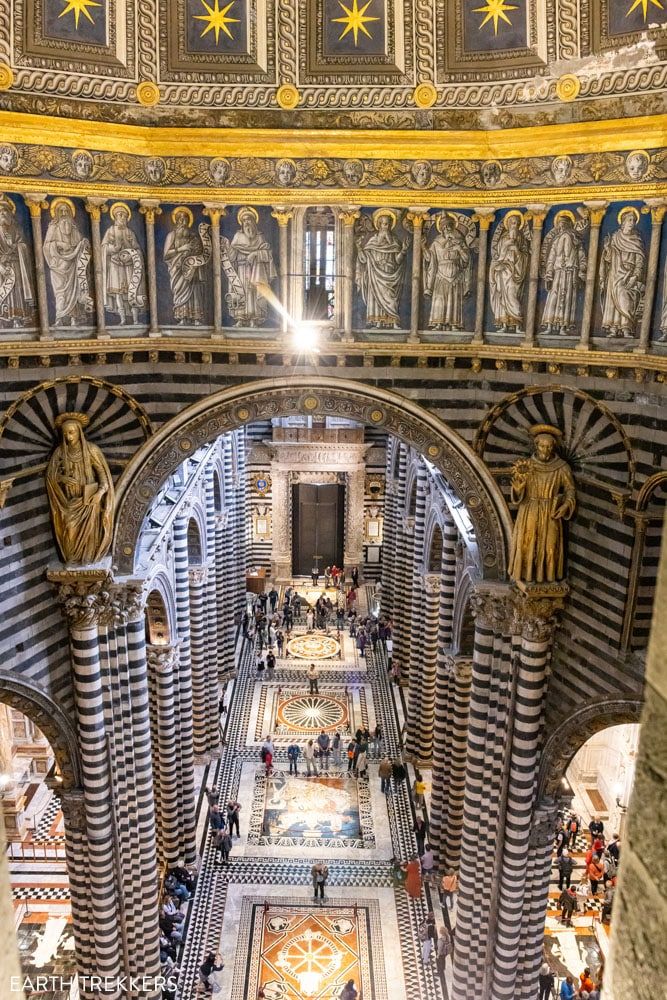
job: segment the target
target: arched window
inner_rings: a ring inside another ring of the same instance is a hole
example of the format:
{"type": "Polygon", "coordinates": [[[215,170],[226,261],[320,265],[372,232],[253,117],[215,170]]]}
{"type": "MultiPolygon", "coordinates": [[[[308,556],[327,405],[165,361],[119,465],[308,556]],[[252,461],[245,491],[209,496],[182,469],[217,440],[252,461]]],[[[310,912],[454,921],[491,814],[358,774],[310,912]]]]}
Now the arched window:
{"type": "Polygon", "coordinates": [[[335,219],[332,211],[325,207],[314,207],[307,210],[305,220],[304,263],[304,319],[314,321],[323,321],[332,320],[334,316],[335,256],[335,219]]]}

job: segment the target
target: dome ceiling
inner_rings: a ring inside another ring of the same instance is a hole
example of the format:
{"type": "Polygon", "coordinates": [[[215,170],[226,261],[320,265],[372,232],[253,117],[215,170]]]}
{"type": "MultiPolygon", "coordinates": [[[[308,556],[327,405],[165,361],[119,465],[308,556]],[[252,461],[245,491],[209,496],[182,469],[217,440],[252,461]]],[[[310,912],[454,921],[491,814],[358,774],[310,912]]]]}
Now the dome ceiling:
{"type": "Polygon", "coordinates": [[[665,109],[664,88],[667,75],[667,2],[660,0],[458,0],[6,0],[0,7],[0,109],[131,123],[189,126],[298,128],[489,129],[662,113],[665,109]]]}

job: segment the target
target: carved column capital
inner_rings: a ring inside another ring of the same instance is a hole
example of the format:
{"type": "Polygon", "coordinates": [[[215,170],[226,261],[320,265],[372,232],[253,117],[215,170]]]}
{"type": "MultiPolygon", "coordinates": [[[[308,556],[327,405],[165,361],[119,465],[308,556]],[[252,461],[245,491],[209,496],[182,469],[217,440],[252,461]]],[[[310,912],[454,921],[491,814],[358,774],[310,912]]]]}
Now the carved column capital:
{"type": "Polygon", "coordinates": [[[439,573],[425,573],[421,578],[423,590],[429,596],[439,595],[440,592],[441,580],[439,573]]]}
{"type": "Polygon", "coordinates": [[[402,530],[405,535],[411,536],[414,534],[415,524],[415,516],[404,516],[402,520],[402,530]]]}
{"type": "Polygon", "coordinates": [[[603,220],[609,203],[606,201],[589,201],[584,203],[584,207],[587,209],[591,225],[597,228],[601,226],[603,220]]]}
{"type": "Polygon", "coordinates": [[[42,210],[48,209],[48,203],[46,194],[36,193],[27,193],[22,196],[28,208],[30,215],[34,218],[40,217],[42,210]]]}
{"type": "Polygon", "coordinates": [[[156,217],[162,214],[162,209],[158,200],[156,199],[140,199],[139,204],[139,210],[146,218],[147,223],[153,225],[156,217]]]}
{"type": "Polygon", "coordinates": [[[514,615],[514,593],[508,584],[491,584],[487,583],[476,587],[470,599],[471,612],[477,623],[491,629],[498,634],[511,634],[514,615]]]}
{"type": "Polygon", "coordinates": [[[113,585],[111,573],[106,570],[57,570],[47,570],[47,579],[55,585],[58,599],[70,629],[76,631],[89,629],[98,625],[103,617],[109,614],[113,599],[112,593],[113,585]]]}
{"type": "Polygon", "coordinates": [[[294,214],[292,210],[281,208],[274,208],[271,213],[271,215],[278,223],[279,227],[287,227],[294,214]]]}
{"type": "Polygon", "coordinates": [[[533,222],[533,230],[542,229],[544,222],[548,213],[548,207],[543,204],[532,204],[527,206],[527,210],[526,217],[533,222]]]}
{"type": "Polygon", "coordinates": [[[513,603],[514,608],[513,617],[512,632],[530,641],[545,642],[550,640],[556,627],[558,614],[563,608],[569,589],[566,583],[523,585],[515,591],[513,603]]]}
{"type": "Polygon", "coordinates": [[[157,673],[166,673],[178,666],[179,660],[179,649],[178,644],[170,645],[152,645],[150,644],[146,646],[147,652],[147,661],[150,668],[157,673]]]}
{"type": "Polygon", "coordinates": [[[218,223],[222,217],[226,216],[226,206],[220,203],[208,203],[204,202],[203,214],[211,219],[212,224],[218,223]]]}
{"type": "Polygon", "coordinates": [[[645,204],[642,208],[642,214],[650,214],[652,225],[656,227],[660,227],[667,212],[667,203],[662,199],[646,199],[645,204]]]}
{"type": "Polygon", "coordinates": [[[555,832],[558,807],[556,802],[547,802],[543,800],[536,808],[532,818],[530,833],[530,846],[540,848],[549,848],[553,843],[555,832]]]}
{"type": "Polygon", "coordinates": [[[107,199],[99,197],[90,197],[85,199],[85,207],[92,219],[99,222],[102,214],[108,210],[107,199]]]}
{"type": "Polygon", "coordinates": [[[409,209],[405,216],[407,220],[411,222],[415,231],[420,231],[424,222],[429,217],[429,213],[427,209],[424,209],[415,207],[409,209]]]}
{"type": "Polygon", "coordinates": [[[86,827],[86,814],[84,792],[80,789],[75,789],[59,795],[66,828],[69,834],[85,831],[86,827]]]}
{"type": "Polygon", "coordinates": [[[479,228],[483,231],[488,231],[495,220],[495,208],[475,207],[474,209],[473,220],[479,224],[479,228]]]}
{"type": "Polygon", "coordinates": [[[114,614],[113,624],[118,625],[140,620],[144,614],[146,598],[145,581],[139,579],[116,582],[112,588],[112,606],[114,614]]]}
{"type": "Polygon", "coordinates": [[[197,585],[202,584],[206,581],[208,574],[208,567],[206,566],[189,567],[189,579],[191,584],[197,585]]]}

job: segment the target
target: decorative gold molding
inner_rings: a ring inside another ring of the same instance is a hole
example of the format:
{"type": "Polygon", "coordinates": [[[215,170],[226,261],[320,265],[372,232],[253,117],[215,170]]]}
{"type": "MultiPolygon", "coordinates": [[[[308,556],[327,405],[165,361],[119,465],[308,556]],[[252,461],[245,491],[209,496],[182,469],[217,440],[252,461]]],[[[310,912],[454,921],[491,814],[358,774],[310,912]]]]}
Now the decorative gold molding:
{"type": "Polygon", "coordinates": [[[438,95],[436,88],[431,82],[425,82],[420,84],[414,89],[413,96],[414,101],[417,107],[421,109],[429,109],[436,103],[438,95]]]}
{"type": "Polygon", "coordinates": [[[139,104],[145,107],[152,107],[158,104],[160,100],[160,92],[159,87],[155,82],[149,81],[143,81],[136,86],[136,97],[139,104]]]}
{"type": "Polygon", "coordinates": [[[300,94],[298,89],[293,84],[285,83],[279,87],[276,93],[276,100],[280,108],[284,110],[293,110],[298,105],[300,98],[300,94]]]}
{"type": "Polygon", "coordinates": [[[556,84],[556,93],[559,99],[564,102],[570,102],[575,100],[579,94],[581,89],[581,80],[574,74],[564,74],[558,80],[556,84]]]}
{"type": "MultiPolygon", "coordinates": [[[[426,131],[322,130],[308,129],[293,133],[278,129],[213,129],[195,128],[187,130],[188,144],[202,156],[295,157],[323,157],[327,156],[408,159],[486,159],[535,156],[568,154],[652,148],[664,146],[667,135],[667,114],[644,117],[481,131],[426,131]]],[[[156,156],[182,156],[184,131],[180,128],[125,125],[1,111],[0,116],[0,142],[15,142],[19,135],[22,142],[36,145],[94,148],[98,150],[156,156]]]]}
{"type": "Polygon", "coordinates": [[[0,91],[8,90],[12,87],[14,80],[14,73],[10,66],[5,63],[0,63],[0,91]]]}

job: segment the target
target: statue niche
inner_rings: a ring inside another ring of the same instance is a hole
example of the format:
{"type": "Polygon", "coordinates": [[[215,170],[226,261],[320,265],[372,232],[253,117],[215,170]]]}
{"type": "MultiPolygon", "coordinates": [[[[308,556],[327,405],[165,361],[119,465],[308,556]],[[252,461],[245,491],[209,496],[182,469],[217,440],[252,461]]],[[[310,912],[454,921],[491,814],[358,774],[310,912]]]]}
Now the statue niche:
{"type": "Polygon", "coordinates": [[[576,506],[576,490],[570,467],[565,460],[555,453],[557,444],[562,438],[561,431],[552,426],[541,424],[529,428],[534,441],[534,452],[532,458],[519,460],[512,468],[511,489],[511,502],[519,507],[513,533],[509,571],[511,579],[523,583],[553,583],[563,580],[565,573],[565,547],[563,522],[573,517],[576,506]]]}
{"type": "Polygon", "coordinates": [[[64,562],[69,565],[85,565],[98,562],[107,554],[111,543],[114,511],[114,489],[109,467],[100,449],[85,439],[84,430],[90,421],[85,414],[77,412],[65,412],[56,417],[55,425],[61,434],[61,443],[56,446],[46,469],[46,483],[55,538],[64,562]]]}

